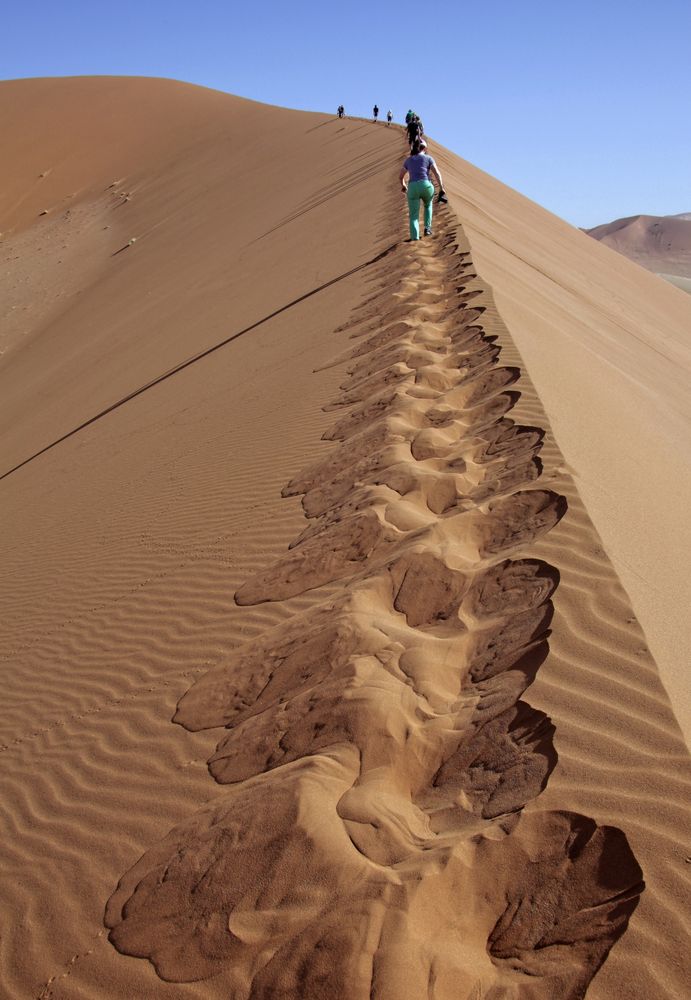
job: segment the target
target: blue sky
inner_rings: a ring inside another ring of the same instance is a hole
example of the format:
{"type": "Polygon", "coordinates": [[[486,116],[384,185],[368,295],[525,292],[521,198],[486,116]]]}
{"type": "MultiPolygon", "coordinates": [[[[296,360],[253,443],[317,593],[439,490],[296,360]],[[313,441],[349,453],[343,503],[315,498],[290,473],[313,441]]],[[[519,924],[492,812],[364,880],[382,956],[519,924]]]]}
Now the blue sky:
{"type": "Polygon", "coordinates": [[[589,226],[634,213],[666,214],[691,211],[691,0],[562,0],[483,0],[433,3],[391,2],[333,6],[329,3],[219,0],[120,0],[112,4],[91,0],[38,0],[33,4],[7,0],[3,13],[0,78],[104,74],[172,77],[283,106],[330,112],[342,101],[350,114],[367,115],[375,101],[400,120],[411,105],[421,114],[427,133],[462,156],[576,225],[589,226]]]}

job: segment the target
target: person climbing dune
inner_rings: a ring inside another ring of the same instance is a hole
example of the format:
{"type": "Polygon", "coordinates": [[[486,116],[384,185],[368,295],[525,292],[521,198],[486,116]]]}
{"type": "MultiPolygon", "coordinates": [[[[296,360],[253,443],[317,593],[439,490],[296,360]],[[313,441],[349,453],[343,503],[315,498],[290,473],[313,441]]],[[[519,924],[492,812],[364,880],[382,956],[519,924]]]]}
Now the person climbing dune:
{"type": "Polygon", "coordinates": [[[408,141],[411,146],[416,139],[422,138],[422,124],[418,116],[413,112],[408,122],[407,120],[406,128],[408,136],[408,141]]]}
{"type": "Polygon", "coordinates": [[[441,174],[433,158],[426,153],[427,145],[424,139],[414,141],[410,156],[404,162],[399,174],[402,190],[407,194],[409,217],[410,241],[420,240],[419,223],[420,200],[424,203],[424,236],[432,236],[433,201],[435,190],[429,178],[430,172],[436,179],[440,187],[439,197],[445,196],[441,174]],[[404,179],[408,173],[408,184],[404,179]]]}
{"type": "Polygon", "coordinates": [[[373,108],[373,118],[374,122],[376,122],[378,118],[379,111],[379,107],[375,104],[373,108]]]}

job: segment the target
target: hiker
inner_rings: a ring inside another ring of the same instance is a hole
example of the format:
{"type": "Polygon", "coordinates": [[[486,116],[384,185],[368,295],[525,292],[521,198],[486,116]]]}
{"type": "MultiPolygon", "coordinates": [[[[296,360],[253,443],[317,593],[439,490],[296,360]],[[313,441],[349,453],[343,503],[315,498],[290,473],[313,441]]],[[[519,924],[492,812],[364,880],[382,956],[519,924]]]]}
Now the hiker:
{"type": "Polygon", "coordinates": [[[416,114],[408,127],[408,136],[411,147],[415,141],[423,140],[424,131],[423,124],[419,117],[416,114]]]}
{"type": "Polygon", "coordinates": [[[411,147],[415,140],[419,138],[418,131],[418,124],[420,120],[416,114],[412,114],[412,116],[408,122],[406,127],[408,136],[408,141],[411,147]]]}
{"type": "Polygon", "coordinates": [[[410,109],[409,109],[405,117],[405,123],[407,127],[409,125],[411,121],[415,116],[412,110],[410,109]]]}
{"type": "Polygon", "coordinates": [[[387,126],[390,126],[391,123],[393,118],[393,115],[391,110],[387,110],[387,126]]]}
{"type": "Polygon", "coordinates": [[[343,118],[344,116],[344,107],[341,103],[341,105],[339,105],[337,110],[338,118],[343,118]]]}
{"type": "Polygon", "coordinates": [[[424,139],[414,141],[411,154],[404,162],[399,175],[402,191],[408,195],[410,241],[420,240],[419,225],[420,200],[424,202],[424,236],[432,236],[432,224],[434,187],[428,176],[431,172],[440,186],[439,201],[446,200],[441,174],[433,158],[426,153],[427,145],[424,139]],[[409,179],[407,185],[405,179],[406,172],[409,179]]]}
{"type": "Polygon", "coordinates": [[[373,108],[373,120],[376,122],[378,118],[379,110],[378,106],[375,104],[373,108]]]}

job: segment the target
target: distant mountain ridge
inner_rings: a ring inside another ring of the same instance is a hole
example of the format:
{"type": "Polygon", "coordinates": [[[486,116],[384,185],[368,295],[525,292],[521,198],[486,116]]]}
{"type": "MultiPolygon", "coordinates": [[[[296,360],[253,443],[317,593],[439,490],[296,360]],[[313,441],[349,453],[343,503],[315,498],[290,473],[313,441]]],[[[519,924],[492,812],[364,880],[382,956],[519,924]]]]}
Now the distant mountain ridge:
{"type": "Polygon", "coordinates": [[[639,215],[623,218],[585,230],[587,234],[611,247],[647,269],[663,276],[691,279],[691,212],[665,216],[639,215]]]}

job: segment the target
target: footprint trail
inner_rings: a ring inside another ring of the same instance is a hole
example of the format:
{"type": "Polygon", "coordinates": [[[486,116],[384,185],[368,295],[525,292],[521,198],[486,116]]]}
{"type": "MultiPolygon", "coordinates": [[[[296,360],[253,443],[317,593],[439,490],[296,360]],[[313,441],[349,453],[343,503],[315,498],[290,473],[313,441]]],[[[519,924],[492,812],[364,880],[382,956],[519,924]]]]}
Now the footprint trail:
{"type": "Polygon", "coordinates": [[[236,998],[342,997],[354,1000],[411,996],[532,1000],[581,997],[629,920],[643,887],[641,871],[622,831],[573,812],[541,809],[535,804],[556,764],[552,721],[523,699],[547,655],[559,568],[529,554],[530,547],[559,523],[567,508],[565,497],[541,482],[544,427],[517,423],[510,415],[521,395],[521,368],[502,362],[502,349],[482,323],[492,299],[447,213],[432,241],[400,246],[370,269],[371,293],[336,332],[345,379],[327,409],[335,419],[323,438],[334,443],[329,454],[294,474],[283,495],[301,495],[308,526],[273,564],[247,579],[234,598],[247,607],[313,593],[309,607],[232,652],[225,662],[198,680],[179,703],[175,720],[192,731],[226,727],[208,765],[225,796],[175,829],[124,875],[106,910],[111,940],[123,953],[149,958],[163,979],[184,982],[230,973],[236,998]]]}

